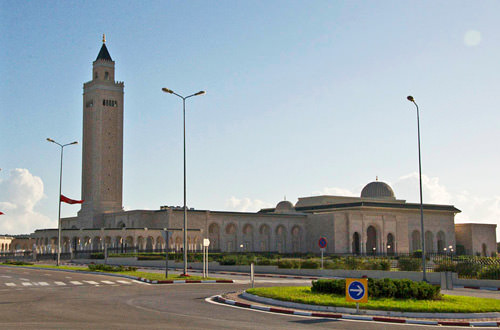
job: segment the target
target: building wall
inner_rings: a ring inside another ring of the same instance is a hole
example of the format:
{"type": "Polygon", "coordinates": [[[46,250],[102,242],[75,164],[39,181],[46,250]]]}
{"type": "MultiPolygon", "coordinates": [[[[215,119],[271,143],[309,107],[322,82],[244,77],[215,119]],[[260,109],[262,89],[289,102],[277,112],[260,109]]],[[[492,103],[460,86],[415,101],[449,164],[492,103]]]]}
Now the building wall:
{"type": "Polygon", "coordinates": [[[496,224],[480,224],[469,223],[465,224],[455,224],[455,229],[457,233],[457,244],[460,244],[464,246],[467,254],[486,256],[491,256],[492,254],[496,254],[496,224]]]}
{"type": "Polygon", "coordinates": [[[14,239],[13,237],[5,236],[0,236],[0,252],[5,252],[10,251],[11,244],[14,239]]]}

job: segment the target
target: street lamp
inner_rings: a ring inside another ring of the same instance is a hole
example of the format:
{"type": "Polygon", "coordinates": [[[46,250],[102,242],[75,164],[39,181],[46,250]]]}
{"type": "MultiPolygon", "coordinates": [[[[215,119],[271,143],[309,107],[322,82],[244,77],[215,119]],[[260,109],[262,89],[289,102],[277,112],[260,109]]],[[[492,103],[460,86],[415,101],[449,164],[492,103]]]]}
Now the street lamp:
{"type": "Polygon", "coordinates": [[[57,144],[61,149],[60,164],[60,178],[59,193],[58,202],[59,200],[58,209],[58,238],[57,259],[57,266],[61,265],[60,264],[61,239],[61,196],[62,180],[63,158],[63,150],[65,146],[77,144],[78,142],[76,141],[69,143],[63,145],[57,142],[50,138],[47,138],[47,141],[53,143],[57,144]]]}
{"type": "Polygon", "coordinates": [[[187,97],[182,96],[167,88],[162,88],[163,92],[175,95],[179,97],[183,100],[183,130],[184,152],[184,223],[183,228],[184,234],[183,241],[183,251],[184,267],[184,271],[183,275],[187,275],[187,217],[186,196],[186,140],[185,117],[185,103],[186,99],[190,98],[190,97],[202,95],[206,93],[205,91],[200,91],[196,93],[186,96],[187,97]]]}
{"type": "Polygon", "coordinates": [[[421,161],[420,140],[420,136],[419,113],[419,108],[414,99],[413,96],[407,96],[407,100],[411,102],[416,106],[417,114],[417,118],[418,140],[418,145],[419,167],[419,176],[420,198],[420,206],[421,228],[422,254],[423,281],[427,282],[426,275],[426,250],[425,246],[424,225],[423,209],[422,194],[422,188],[421,165],[421,161]]]}

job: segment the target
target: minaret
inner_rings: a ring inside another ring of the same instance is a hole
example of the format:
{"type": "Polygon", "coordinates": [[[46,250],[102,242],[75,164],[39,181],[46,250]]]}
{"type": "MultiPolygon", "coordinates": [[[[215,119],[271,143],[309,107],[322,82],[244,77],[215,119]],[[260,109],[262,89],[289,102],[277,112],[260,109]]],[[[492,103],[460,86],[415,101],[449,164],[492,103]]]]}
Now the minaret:
{"type": "Polygon", "coordinates": [[[95,216],[104,213],[122,211],[123,150],[123,102],[124,86],[123,82],[115,82],[115,64],[107,50],[105,37],[103,34],[103,43],[97,58],[93,63],[92,80],[83,85],[83,137],[82,160],[82,198],[84,202],[78,214],[80,227],[93,227],[97,225],[95,216]]]}

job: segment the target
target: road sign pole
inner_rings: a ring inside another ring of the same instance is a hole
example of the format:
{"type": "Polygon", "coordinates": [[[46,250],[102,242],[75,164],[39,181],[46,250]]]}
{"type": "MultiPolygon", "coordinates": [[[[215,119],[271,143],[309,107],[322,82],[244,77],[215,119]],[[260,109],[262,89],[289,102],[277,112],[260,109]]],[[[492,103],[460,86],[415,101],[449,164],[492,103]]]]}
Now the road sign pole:
{"type": "Polygon", "coordinates": [[[324,250],[322,247],[321,252],[321,269],[323,269],[323,256],[324,250]]]}
{"type": "Polygon", "coordinates": [[[356,314],[359,314],[359,302],[356,302],[356,314]]]}

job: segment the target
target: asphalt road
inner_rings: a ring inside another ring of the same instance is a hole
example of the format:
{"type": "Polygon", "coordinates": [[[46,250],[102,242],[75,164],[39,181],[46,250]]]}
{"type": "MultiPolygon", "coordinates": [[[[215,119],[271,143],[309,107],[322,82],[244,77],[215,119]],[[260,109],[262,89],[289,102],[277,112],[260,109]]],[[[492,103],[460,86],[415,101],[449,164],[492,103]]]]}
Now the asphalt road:
{"type": "MultiPolygon", "coordinates": [[[[416,329],[417,326],[395,324],[323,319],[266,313],[205,302],[206,298],[220,293],[239,290],[247,288],[248,284],[200,284],[150,285],[121,278],[101,275],[73,273],[44,270],[27,269],[0,267],[0,329],[191,329],[375,329],[416,329]]],[[[424,327],[428,329],[443,329],[443,327],[424,327]]],[[[275,283],[263,283],[260,285],[278,285],[275,283]]]]}

